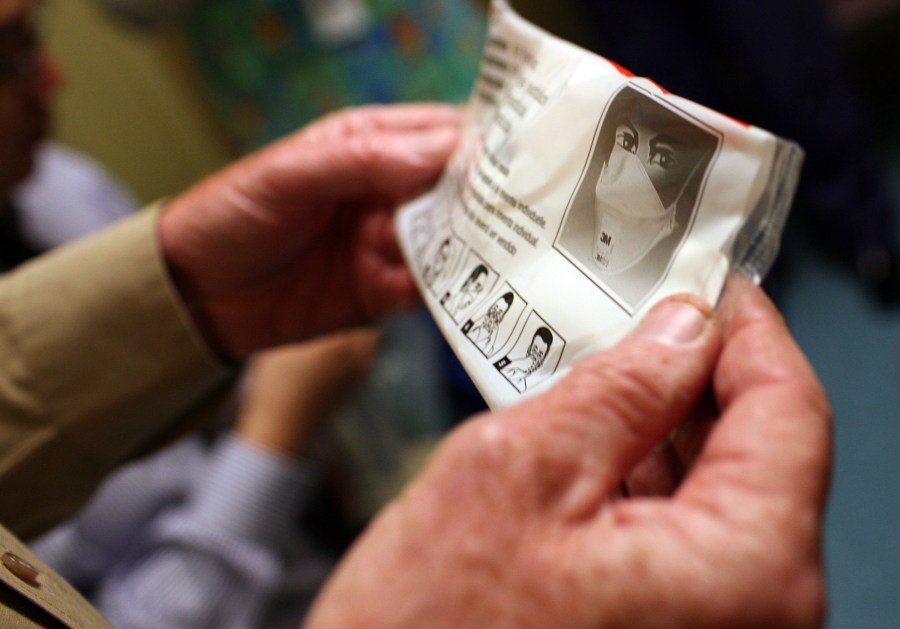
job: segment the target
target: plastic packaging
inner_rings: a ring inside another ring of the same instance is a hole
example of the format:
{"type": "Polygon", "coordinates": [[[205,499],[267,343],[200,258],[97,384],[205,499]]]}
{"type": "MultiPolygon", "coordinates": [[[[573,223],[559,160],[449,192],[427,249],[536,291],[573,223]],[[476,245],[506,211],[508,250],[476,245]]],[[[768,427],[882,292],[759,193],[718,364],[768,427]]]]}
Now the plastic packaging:
{"type": "Polygon", "coordinates": [[[715,304],[731,271],[741,271],[760,281],[774,260],[798,178],[803,152],[796,144],[670,93],[651,80],[634,76],[617,64],[549,34],[521,17],[504,0],[495,0],[490,7],[490,26],[478,79],[469,100],[463,139],[435,189],[402,207],[396,218],[401,246],[433,317],[489,405],[495,408],[552,385],[581,356],[616,343],[659,298],[683,291],[698,294],[715,304]]]}

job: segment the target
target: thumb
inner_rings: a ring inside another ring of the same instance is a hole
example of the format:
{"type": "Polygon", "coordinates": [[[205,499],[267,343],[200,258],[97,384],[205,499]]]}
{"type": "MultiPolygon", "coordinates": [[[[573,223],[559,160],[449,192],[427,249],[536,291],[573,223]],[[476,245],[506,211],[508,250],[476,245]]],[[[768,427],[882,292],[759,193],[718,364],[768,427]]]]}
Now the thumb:
{"type": "Polygon", "coordinates": [[[708,385],[721,344],[720,334],[710,307],[696,296],[678,296],[665,299],[651,309],[634,330],[614,347],[585,358],[554,388],[521,404],[498,413],[499,419],[508,423],[507,429],[534,441],[529,451],[539,452],[541,471],[534,480],[546,486],[537,493],[559,505],[572,517],[590,516],[638,462],[642,460],[669,431],[689,414],[708,385]]]}

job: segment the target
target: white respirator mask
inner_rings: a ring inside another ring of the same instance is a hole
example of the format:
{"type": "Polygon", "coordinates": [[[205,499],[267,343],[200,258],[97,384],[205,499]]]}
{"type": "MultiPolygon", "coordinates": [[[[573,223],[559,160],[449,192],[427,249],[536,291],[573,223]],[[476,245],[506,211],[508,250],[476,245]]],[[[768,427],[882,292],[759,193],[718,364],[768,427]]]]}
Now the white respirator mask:
{"type": "Polygon", "coordinates": [[[672,233],[676,226],[676,207],[687,183],[693,175],[693,170],[687,178],[673,201],[668,206],[664,206],[655,187],[640,158],[619,145],[615,145],[599,176],[595,189],[595,227],[592,252],[592,260],[596,267],[606,273],[618,273],[629,269],[642,259],[661,240],[672,233]]]}

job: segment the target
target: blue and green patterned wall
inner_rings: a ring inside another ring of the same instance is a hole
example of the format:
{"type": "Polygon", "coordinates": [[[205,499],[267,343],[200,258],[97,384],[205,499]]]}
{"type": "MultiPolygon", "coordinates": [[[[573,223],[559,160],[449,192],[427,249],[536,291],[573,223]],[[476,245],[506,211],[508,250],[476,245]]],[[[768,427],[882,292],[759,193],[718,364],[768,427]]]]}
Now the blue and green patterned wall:
{"type": "Polygon", "coordinates": [[[185,23],[185,34],[207,84],[209,95],[239,152],[250,150],[294,129],[313,118],[340,107],[365,103],[434,100],[461,102],[467,97],[476,75],[486,29],[485,11],[473,0],[344,0],[344,4],[356,5],[357,26],[341,38],[325,42],[316,28],[315,0],[208,0],[199,3],[185,23]]]}

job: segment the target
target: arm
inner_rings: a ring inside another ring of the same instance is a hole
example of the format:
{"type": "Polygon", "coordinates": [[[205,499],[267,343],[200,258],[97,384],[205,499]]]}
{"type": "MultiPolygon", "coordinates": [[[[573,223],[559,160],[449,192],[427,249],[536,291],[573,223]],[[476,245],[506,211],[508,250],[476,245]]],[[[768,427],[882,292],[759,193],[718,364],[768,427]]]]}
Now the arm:
{"type": "Polygon", "coordinates": [[[211,354],[181,305],[163,268],[155,235],[159,212],[153,208],[109,230],[51,252],[0,279],[0,354],[5,362],[0,372],[0,412],[3,418],[0,436],[0,521],[23,536],[31,535],[74,513],[104,474],[130,457],[137,456],[175,430],[176,419],[203,411],[229,382],[232,374],[211,354]]]}
{"type": "Polygon", "coordinates": [[[126,465],[107,478],[77,515],[43,535],[28,542],[35,553],[81,592],[93,592],[117,567],[125,557],[131,557],[145,537],[148,525],[163,511],[183,501],[199,478],[205,474],[211,458],[209,445],[200,437],[183,439],[157,453],[126,465]]]}
{"type": "Polygon", "coordinates": [[[268,614],[284,609],[288,600],[297,623],[307,603],[325,576],[331,564],[302,543],[302,533],[294,528],[299,511],[303,508],[317,476],[309,465],[290,458],[278,457],[233,435],[220,439],[182,504],[167,510],[145,525],[145,534],[100,582],[91,601],[115,627],[189,629],[196,627],[267,627],[268,614]],[[289,599],[278,598],[287,592],[289,599]]]}
{"type": "Polygon", "coordinates": [[[378,516],[330,579],[311,614],[307,627],[646,627],[817,627],[823,618],[821,526],[829,473],[830,411],[822,389],[777,312],[759,289],[745,284],[734,292],[735,308],[721,320],[704,305],[685,298],[663,301],[619,346],[584,359],[556,388],[501,412],[466,422],[446,439],[417,480],[378,516]],[[684,463],[673,493],[621,498],[618,489],[687,417],[702,424],[695,410],[710,385],[717,401],[707,439],[684,463]]]}
{"type": "Polygon", "coordinates": [[[307,342],[261,352],[251,360],[239,404],[237,431],[241,438],[251,444],[280,456],[298,456],[304,451],[311,435],[368,371],[375,357],[381,332],[374,326],[335,333],[307,342]]]}
{"type": "Polygon", "coordinates": [[[95,604],[117,626],[133,628],[146,627],[265,626],[276,611],[298,623],[332,564],[303,543],[303,532],[295,526],[316,476],[311,462],[300,461],[311,434],[367,370],[374,356],[378,335],[377,330],[361,329],[263,353],[252,360],[243,393],[234,434],[221,440],[208,458],[182,504],[141,525],[148,530],[99,582],[95,604]]]}
{"type": "Polygon", "coordinates": [[[21,535],[32,535],[73,513],[101,478],[114,467],[190,427],[183,416],[201,411],[233,375],[217,358],[239,360],[264,347],[302,340],[332,329],[364,323],[418,303],[415,285],[402,260],[393,231],[392,212],[397,203],[429,186],[439,174],[456,141],[460,112],[447,106],[408,106],[356,109],[332,115],[239,162],[166,204],[161,216],[148,211],[90,239],[55,252],[0,280],[0,353],[7,362],[0,376],[0,411],[4,420],[0,440],[0,518],[21,535]]]}

